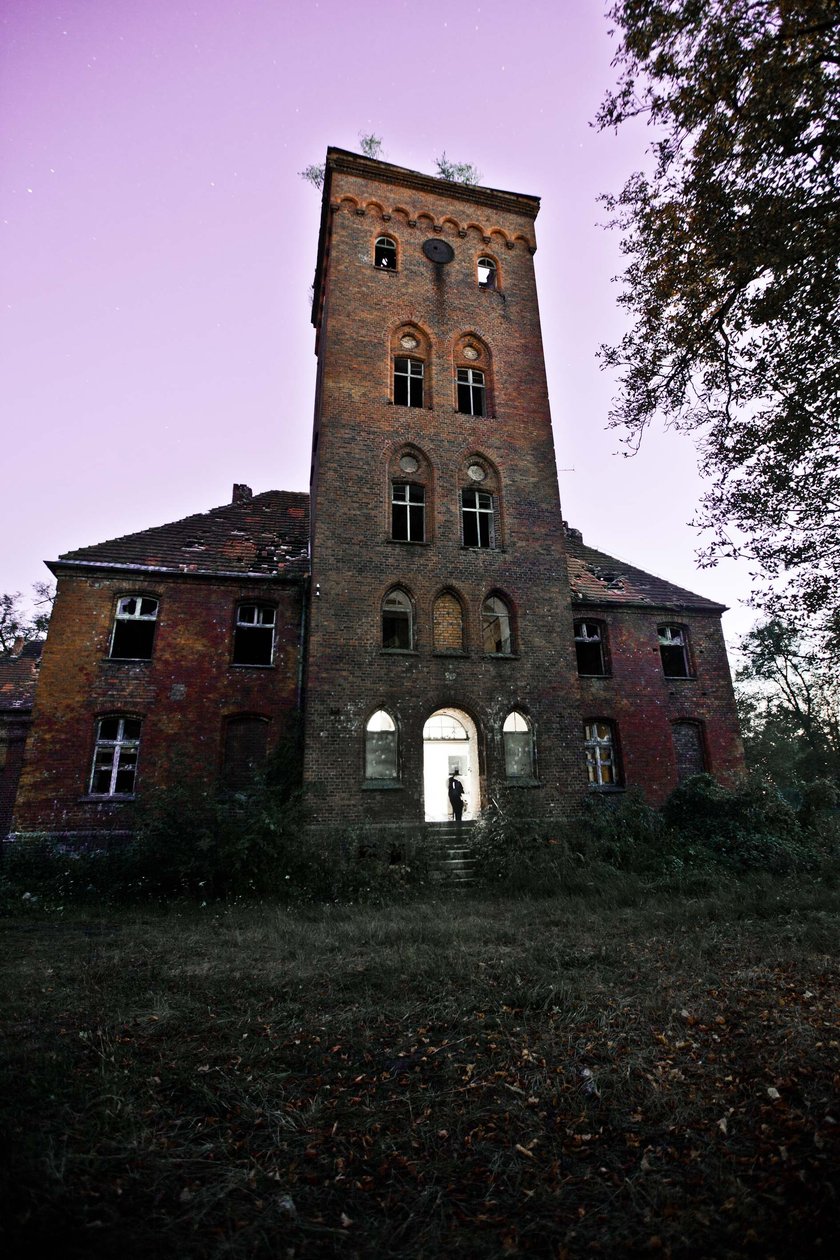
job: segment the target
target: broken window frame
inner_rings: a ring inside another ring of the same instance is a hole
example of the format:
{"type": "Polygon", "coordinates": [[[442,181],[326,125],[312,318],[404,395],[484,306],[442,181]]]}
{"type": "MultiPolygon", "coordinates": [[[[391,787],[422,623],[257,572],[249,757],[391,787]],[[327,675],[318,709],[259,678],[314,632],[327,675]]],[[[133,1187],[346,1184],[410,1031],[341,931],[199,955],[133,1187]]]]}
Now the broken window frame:
{"type": "Polygon", "coordinates": [[[604,622],[588,619],[574,621],[574,636],[578,675],[586,677],[603,677],[609,675],[606,650],[606,627],[604,622]]]}
{"type": "Polygon", "coordinates": [[[376,238],[374,249],[374,266],[379,270],[397,271],[397,244],[393,238],[384,235],[376,238]]]}
{"type": "Polygon", "coordinates": [[[272,667],[274,663],[276,630],[276,606],[254,600],[241,602],[237,605],[234,629],[232,664],[239,667],[266,668],[272,667]],[[244,615],[251,611],[255,614],[253,618],[244,615]]]}
{"type": "Polygon", "coordinates": [[[484,655],[509,656],[514,654],[514,645],[511,609],[508,604],[500,595],[493,593],[485,598],[482,604],[481,613],[482,643],[484,655]]]}
{"type": "Polygon", "coordinates": [[[657,626],[657,633],[663,673],[665,677],[675,679],[692,677],[692,672],[688,644],[688,632],[685,626],[673,622],[657,626]]]}
{"type": "Polygon", "coordinates": [[[398,741],[397,724],[392,714],[385,709],[379,709],[370,716],[365,725],[364,754],[364,777],[367,782],[393,782],[399,780],[398,741]]]}
{"type": "Polygon", "coordinates": [[[381,646],[383,651],[392,652],[410,652],[414,650],[414,613],[412,601],[406,591],[397,587],[390,589],[383,598],[381,606],[381,646]]]}
{"type": "Polygon", "coordinates": [[[396,355],[394,359],[393,386],[394,394],[393,405],[422,408],[424,404],[424,386],[425,366],[422,360],[403,355],[396,355]]]}
{"type": "Polygon", "coordinates": [[[604,719],[589,719],[584,724],[584,746],[589,786],[593,790],[613,789],[620,786],[617,749],[616,728],[612,721],[604,719]]]}
{"type": "Polygon", "coordinates": [[[142,725],[142,719],[130,715],[108,714],[97,719],[95,743],[89,782],[89,796],[130,798],[134,796],[142,725]],[[103,776],[106,786],[101,785],[103,776]]]}
{"type": "Polygon", "coordinates": [[[143,661],[152,659],[156,626],[159,612],[159,600],[155,597],[137,593],[118,597],[109,647],[109,658],[114,660],[143,661]]]}
{"type": "Polygon", "coordinates": [[[391,537],[393,541],[420,543],[425,542],[425,488],[417,483],[394,481],[392,485],[391,502],[391,537]]]}
{"type": "Polygon", "coordinates": [[[494,549],[496,545],[495,538],[495,501],[492,493],[471,488],[461,490],[461,518],[462,546],[471,549],[494,549]]]}
{"type": "Polygon", "coordinates": [[[487,415],[486,402],[486,373],[481,369],[466,367],[457,367],[456,375],[457,411],[461,414],[482,418],[487,415]]]}
{"type": "Polygon", "coordinates": [[[533,725],[529,718],[517,708],[507,714],[502,726],[502,735],[505,763],[505,775],[508,780],[532,781],[535,776],[535,750],[533,725]]]}
{"type": "Polygon", "coordinates": [[[480,256],[476,263],[478,287],[482,289],[495,290],[498,286],[498,270],[497,265],[494,259],[488,256],[480,256]]]}

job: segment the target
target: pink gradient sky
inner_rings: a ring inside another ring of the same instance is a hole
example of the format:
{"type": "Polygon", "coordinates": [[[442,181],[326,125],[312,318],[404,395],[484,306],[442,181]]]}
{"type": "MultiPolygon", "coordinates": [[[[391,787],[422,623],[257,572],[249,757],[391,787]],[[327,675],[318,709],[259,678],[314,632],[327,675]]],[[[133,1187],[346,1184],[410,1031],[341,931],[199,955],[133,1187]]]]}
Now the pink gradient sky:
{"type": "Polygon", "coordinates": [[[594,357],[600,342],[618,337],[623,324],[610,278],[622,269],[618,237],[596,226],[604,216],[595,199],[642,163],[647,134],[641,124],[613,138],[590,127],[601,97],[613,80],[611,42],[601,0],[493,0],[432,8],[403,0],[382,8],[319,0],[6,0],[0,27],[0,219],[3,235],[2,383],[4,472],[0,527],[0,590],[25,590],[47,574],[40,562],[66,551],[226,503],[234,480],[263,489],[307,489],[315,359],[308,299],[315,263],[320,198],[296,173],[322,158],[328,143],[356,150],[359,130],[383,135],[386,160],[432,173],[436,155],[475,162],[488,185],[542,196],[536,263],[564,514],[592,544],[734,607],[724,622],[730,642],[755,619],[736,605],[752,588],[746,568],[731,563],[699,573],[694,560],[698,535],[687,525],[700,491],[691,441],[672,433],[652,433],[635,460],[618,455],[618,437],[604,428],[614,386],[594,357]]]}

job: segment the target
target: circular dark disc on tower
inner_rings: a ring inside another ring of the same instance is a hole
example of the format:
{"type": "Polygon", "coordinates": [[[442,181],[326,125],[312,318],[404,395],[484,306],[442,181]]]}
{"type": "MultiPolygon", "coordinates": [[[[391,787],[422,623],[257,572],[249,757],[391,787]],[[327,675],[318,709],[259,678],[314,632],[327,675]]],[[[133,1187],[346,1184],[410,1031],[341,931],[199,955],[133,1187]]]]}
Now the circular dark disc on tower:
{"type": "Polygon", "coordinates": [[[423,244],[422,249],[427,258],[436,263],[449,263],[454,257],[454,251],[451,245],[446,241],[436,238],[429,238],[423,244]]]}

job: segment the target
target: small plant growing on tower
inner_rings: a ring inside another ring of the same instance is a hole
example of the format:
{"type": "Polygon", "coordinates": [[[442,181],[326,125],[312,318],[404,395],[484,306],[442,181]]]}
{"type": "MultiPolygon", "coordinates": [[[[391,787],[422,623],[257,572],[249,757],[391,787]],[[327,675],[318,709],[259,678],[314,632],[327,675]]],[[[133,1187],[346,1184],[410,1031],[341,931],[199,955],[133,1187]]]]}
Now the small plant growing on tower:
{"type": "Polygon", "coordinates": [[[445,152],[435,160],[436,172],[440,178],[469,185],[478,185],[482,177],[481,173],[473,163],[455,162],[449,160],[445,152]]]}

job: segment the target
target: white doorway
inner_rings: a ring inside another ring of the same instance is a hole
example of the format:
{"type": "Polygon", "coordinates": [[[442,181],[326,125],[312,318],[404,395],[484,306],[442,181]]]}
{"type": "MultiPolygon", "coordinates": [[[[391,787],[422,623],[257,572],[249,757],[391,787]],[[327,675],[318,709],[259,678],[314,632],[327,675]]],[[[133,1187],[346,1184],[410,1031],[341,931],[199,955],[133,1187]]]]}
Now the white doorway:
{"type": "Polygon", "coordinates": [[[426,821],[445,822],[453,817],[447,790],[449,776],[454,772],[463,784],[466,803],[463,816],[466,821],[476,818],[480,809],[480,799],[477,731],[472,719],[463,711],[452,708],[439,709],[429,717],[423,729],[424,771],[424,813],[426,821]]]}

